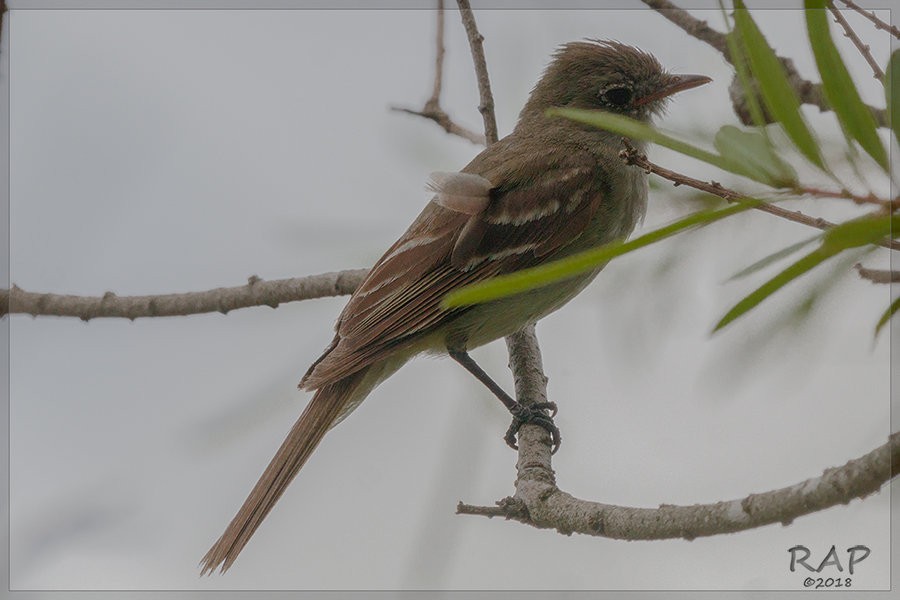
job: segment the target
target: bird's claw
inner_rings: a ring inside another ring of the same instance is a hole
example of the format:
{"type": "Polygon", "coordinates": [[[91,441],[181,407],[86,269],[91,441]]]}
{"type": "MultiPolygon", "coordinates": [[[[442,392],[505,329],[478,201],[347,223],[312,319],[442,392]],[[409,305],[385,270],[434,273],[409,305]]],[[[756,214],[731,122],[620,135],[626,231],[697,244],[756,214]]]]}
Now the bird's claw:
{"type": "Polygon", "coordinates": [[[529,424],[540,426],[550,434],[551,440],[551,453],[555,454],[561,445],[561,434],[553,419],[557,413],[557,405],[552,402],[534,403],[528,406],[520,405],[518,409],[513,412],[513,420],[504,437],[507,444],[512,448],[518,450],[516,436],[522,425],[529,424]],[[550,410],[550,415],[546,414],[544,410],[550,410]]]}

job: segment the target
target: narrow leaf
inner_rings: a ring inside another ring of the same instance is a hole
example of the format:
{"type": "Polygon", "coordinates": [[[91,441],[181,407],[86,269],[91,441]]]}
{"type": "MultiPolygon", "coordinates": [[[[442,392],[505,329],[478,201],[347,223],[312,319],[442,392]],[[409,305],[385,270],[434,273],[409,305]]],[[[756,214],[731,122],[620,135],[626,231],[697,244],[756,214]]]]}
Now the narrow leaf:
{"type": "MultiPolygon", "coordinates": [[[[730,31],[726,36],[729,52],[731,56],[746,103],[750,118],[753,124],[760,128],[764,132],[766,121],[759,103],[759,99],[756,93],[749,70],[748,62],[744,56],[742,45],[738,40],[737,36],[734,31],[730,31]]],[[[728,24],[728,20],[726,15],[726,24],[728,24]]]]}
{"type": "Polygon", "coordinates": [[[896,139],[900,142],[900,48],[892,53],[887,67],[884,85],[885,89],[886,103],[889,113],[890,122],[896,139]]]}
{"type": "Polygon", "coordinates": [[[857,141],[864,150],[884,169],[888,170],[888,160],[886,151],[877,134],[877,125],[868,107],[864,104],[831,36],[825,4],[825,0],[805,0],[807,29],[828,104],[833,110],[849,136],[857,141]]]}
{"type": "Polygon", "coordinates": [[[729,124],[720,128],[714,139],[714,146],[724,158],[746,172],[748,176],[758,181],[766,181],[774,187],[795,187],[797,182],[797,175],[795,170],[781,159],[775,152],[769,141],[759,131],[745,132],[729,124]]]}
{"type": "Polygon", "coordinates": [[[782,126],[788,136],[804,156],[821,169],[826,169],[819,146],[808,127],[800,110],[800,102],[784,71],[782,64],[757,26],[741,0],[735,0],[735,8],[734,17],[736,30],[746,50],[752,72],[758,82],[762,97],[768,111],[782,126]]]}
{"type": "Polygon", "coordinates": [[[691,228],[708,224],[747,210],[759,204],[759,202],[747,200],[723,209],[703,211],[697,212],[666,226],[629,241],[617,241],[540,266],[497,277],[484,282],[464,287],[447,295],[442,303],[445,308],[450,308],[482,303],[534,289],[601,267],[614,258],[672,236],[691,228]]]}
{"type": "Polygon", "coordinates": [[[547,116],[559,116],[613,132],[627,137],[652,142],[705,162],[724,168],[722,158],[715,154],[667,135],[641,121],[608,112],[597,110],[562,108],[552,108],[547,111],[547,116]]]}
{"type": "Polygon", "coordinates": [[[713,331],[717,331],[723,328],[758,305],[767,298],[791,281],[806,273],[837,253],[829,252],[820,247],[789,266],[781,272],[745,297],[726,313],[716,325],[713,331]]]}
{"type": "Polygon", "coordinates": [[[820,239],[822,235],[815,235],[815,236],[788,246],[761,259],[731,276],[727,281],[732,281],[740,279],[759,271],[780,260],[798,251],[813,242],[820,239]]]}
{"type": "Polygon", "coordinates": [[[748,168],[744,165],[665,134],[645,123],[619,115],[603,111],[565,108],[552,108],[547,111],[547,116],[559,116],[619,134],[631,138],[655,143],[712,165],[729,172],[753,179],[770,186],[772,179],[748,168]]]}
{"type": "Polygon", "coordinates": [[[866,215],[837,225],[824,233],[821,246],[792,264],[748,295],[727,312],[713,330],[718,331],[756,306],[791,281],[811,270],[826,260],[845,250],[870,244],[889,236],[893,227],[900,228],[900,216],[889,215],[879,216],[866,215]]]}
{"type": "Polygon", "coordinates": [[[899,297],[893,301],[889,307],[880,318],[876,326],[875,335],[877,337],[881,329],[889,322],[892,317],[900,308],[900,297],[899,297]]]}
{"type": "Polygon", "coordinates": [[[823,237],[823,248],[839,251],[849,248],[858,247],[876,242],[892,235],[892,231],[900,232],[900,215],[866,215],[862,217],[844,222],[826,231],[823,237]]]}

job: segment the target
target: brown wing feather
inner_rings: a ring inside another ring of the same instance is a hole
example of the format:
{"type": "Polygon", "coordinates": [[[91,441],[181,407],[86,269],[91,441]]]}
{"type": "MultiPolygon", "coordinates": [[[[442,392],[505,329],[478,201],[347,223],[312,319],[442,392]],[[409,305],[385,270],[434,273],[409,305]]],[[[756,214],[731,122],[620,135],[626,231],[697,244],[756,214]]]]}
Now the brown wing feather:
{"type": "Polygon", "coordinates": [[[491,190],[490,202],[481,213],[468,216],[431,203],[403,236],[385,253],[347,304],[336,326],[337,335],[333,344],[305,376],[300,385],[310,390],[328,384],[382,359],[399,348],[410,345],[467,309],[443,309],[440,302],[449,291],[501,274],[539,264],[547,255],[569,243],[584,231],[599,206],[602,191],[594,185],[597,166],[592,157],[570,157],[564,164],[527,165],[524,171],[541,173],[540,178],[516,183],[513,173],[487,173],[488,179],[506,181],[491,190]]]}

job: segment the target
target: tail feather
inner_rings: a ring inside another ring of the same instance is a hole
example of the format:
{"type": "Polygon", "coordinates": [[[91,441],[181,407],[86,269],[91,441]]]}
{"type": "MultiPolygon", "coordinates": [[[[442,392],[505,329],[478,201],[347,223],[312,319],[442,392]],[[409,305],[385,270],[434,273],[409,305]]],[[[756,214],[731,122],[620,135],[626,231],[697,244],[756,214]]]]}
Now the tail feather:
{"type": "Polygon", "coordinates": [[[279,449],[245,501],[222,535],[201,560],[202,574],[211,574],[219,566],[223,573],[231,566],[243,548],[333,424],[343,415],[368,369],[364,369],[334,383],[326,385],[318,390],[290,431],[279,449]]]}

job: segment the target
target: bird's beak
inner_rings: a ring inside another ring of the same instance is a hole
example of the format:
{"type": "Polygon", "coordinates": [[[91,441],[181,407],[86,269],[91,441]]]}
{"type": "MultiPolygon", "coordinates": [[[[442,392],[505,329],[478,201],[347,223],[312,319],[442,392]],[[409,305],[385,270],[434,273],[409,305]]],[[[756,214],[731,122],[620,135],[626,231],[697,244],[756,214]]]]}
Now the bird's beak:
{"type": "Polygon", "coordinates": [[[649,103],[669,96],[678,92],[693,88],[703,85],[712,81],[711,78],[703,75],[681,74],[668,75],[667,82],[654,92],[645,96],[639,98],[633,103],[637,106],[649,103]]]}

